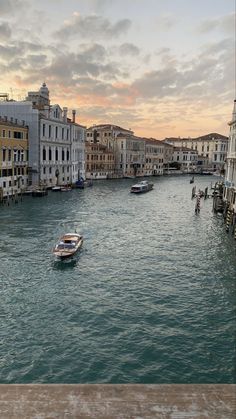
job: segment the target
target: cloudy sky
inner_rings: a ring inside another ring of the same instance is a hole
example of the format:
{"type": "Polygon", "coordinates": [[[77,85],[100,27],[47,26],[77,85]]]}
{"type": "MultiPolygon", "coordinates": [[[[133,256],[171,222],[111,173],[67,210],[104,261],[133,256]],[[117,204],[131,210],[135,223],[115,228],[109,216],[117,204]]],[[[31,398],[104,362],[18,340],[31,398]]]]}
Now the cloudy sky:
{"type": "Polygon", "coordinates": [[[235,91],[235,65],[234,61],[235,49],[235,0],[18,0],[0,0],[0,91],[9,93],[10,97],[17,100],[24,99],[28,91],[37,90],[45,80],[50,91],[51,103],[77,110],[77,122],[88,126],[99,123],[112,123],[134,130],[135,134],[162,139],[168,136],[198,136],[212,131],[228,135],[228,122],[231,116],[235,91]]]}

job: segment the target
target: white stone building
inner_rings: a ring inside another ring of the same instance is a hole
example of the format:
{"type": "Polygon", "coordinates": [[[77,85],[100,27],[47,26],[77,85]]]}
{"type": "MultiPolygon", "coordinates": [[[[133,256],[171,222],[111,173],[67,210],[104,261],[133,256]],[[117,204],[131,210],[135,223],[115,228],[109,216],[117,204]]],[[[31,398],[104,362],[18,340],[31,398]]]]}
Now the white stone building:
{"type": "Polygon", "coordinates": [[[230,128],[229,139],[229,145],[227,157],[226,168],[225,182],[224,199],[229,203],[230,203],[236,213],[236,100],[234,100],[234,104],[232,116],[232,120],[229,123],[230,128]]]}
{"type": "Polygon", "coordinates": [[[200,160],[204,162],[204,167],[201,168],[204,170],[209,169],[207,170],[220,171],[224,169],[227,154],[228,144],[228,137],[215,133],[211,133],[200,137],[194,138],[187,137],[189,138],[166,138],[165,141],[166,142],[173,145],[177,147],[185,147],[197,151],[199,157],[204,158],[200,160]]]}
{"type": "Polygon", "coordinates": [[[195,150],[190,149],[186,147],[174,147],[172,159],[172,161],[179,164],[182,171],[187,173],[191,173],[197,169],[198,156],[198,152],[195,150]]]}
{"type": "Polygon", "coordinates": [[[69,121],[70,125],[71,141],[71,174],[72,184],[73,184],[82,177],[85,180],[85,149],[86,131],[86,127],[76,123],[75,120],[75,109],[72,112],[72,121],[69,121]]]}
{"type": "Polygon", "coordinates": [[[42,185],[46,187],[51,187],[57,184],[65,185],[70,184],[78,179],[78,175],[82,176],[85,175],[84,166],[84,144],[85,128],[75,123],[75,112],[71,121],[67,116],[67,108],[62,109],[58,104],[50,106],[49,90],[44,82],[38,92],[29,92],[26,101],[6,101],[0,103],[0,115],[21,119],[25,121],[29,128],[29,184],[35,186],[42,185]]]}

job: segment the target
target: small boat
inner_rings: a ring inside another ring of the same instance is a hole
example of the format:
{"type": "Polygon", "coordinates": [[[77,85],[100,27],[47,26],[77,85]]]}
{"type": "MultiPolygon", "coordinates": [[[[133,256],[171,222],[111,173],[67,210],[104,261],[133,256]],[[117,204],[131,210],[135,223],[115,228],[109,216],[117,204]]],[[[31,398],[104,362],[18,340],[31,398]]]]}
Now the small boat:
{"type": "Polygon", "coordinates": [[[133,193],[137,193],[135,194],[147,192],[153,189],[153,183],[151,183],[145,180],[144,180],[132,186],[130,192],[133,193]]]}
{"type": "Polygon", "coordinates": [[[194,175],[190,180],[190,184],[194,183],[194,175]]]}
{"type": "Polygon", "coordinates": [[[64,186],[62,187],[61,188],[61,192],[67,192],[72,190],[73,189],[69,186],[64,186]]]}
{"type": "Polygon", "coordinates": [[[199,173],[202,175],[213,175],[213,172],[209,171],[203,171],[199,173]]]}
{"type": "Polygon", "coordinates": [[[61,190],[61,186],[55,186],[54,187],[53,186],[51,190],[53,191],[51,192],[60,192],[61,190]]]}
{"type": "Polygon", "coordinates": [[[76,233],[67,233],[60,238],[58,242],[53,249],[53,253],[56,258],[60,260],[63,260],[71,258],[76,254],[81,247],[83,243],[83,236],[80,235],[76,233]]]}
{"type": "Polygon", "coordinates": [[[24,190],[22,193],[22,195],[32,195],[33,191],[31,190],[24,190]]]}
{"type": "Polygon", "coordinates": [[[75,186],[74,184],[75,188],[81,189],[85,189],[84,188],[93,186],[93,184],[92,180],[86,181],[88,180],[84,180],[83,178],[80,178],[77,182],[76,180],[75,186]]]}
{"type": "Polygon", "coordinates": [[[35,197],[40,197],[48,195],[48,191],[45,189],[37,189],[32,191],[32,196],[35,197]]]}

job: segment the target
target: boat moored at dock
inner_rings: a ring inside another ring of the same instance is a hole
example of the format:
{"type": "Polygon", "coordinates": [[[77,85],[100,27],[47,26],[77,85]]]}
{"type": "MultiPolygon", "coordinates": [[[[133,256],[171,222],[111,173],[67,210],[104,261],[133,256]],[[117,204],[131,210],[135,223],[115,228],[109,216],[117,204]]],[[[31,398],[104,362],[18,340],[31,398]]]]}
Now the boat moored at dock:
{"type": "Polygon", "coordinates": [[[61,192],[67,192],[72,190],[73,189],[69,186],[62,186],[61,188],[61,192]]]}
{"type": "Polygon", "coordinates": [[[55,186],[54,187],[53,186],[51,190],[53,191],[51,192],[60,192],[61,190],[61,186],[55,186]]]}
{"type": "Polygon", "coordinates": [[[136,193],[136,194],[140,193],[144,193],[149,191],[153,189],[153,183],[146,181],[148,180],[144,180],[132,186],[130,192],[132,193],[136,193]]]}
{"type": "Polygon", "coordinates": [[[45,189],[36,189],[32,191],[31,195],[34,197],[42,197],[48,195],[48,191],[45,189]]]}
{"type": "Polygon", "coordinates": [[[74,185],[74,187],[80,189],[84,189],[84,188],[93,186],[93,183],[91,179],[89,180],[85,180],[82,178],[80,178],[74,185]]]}

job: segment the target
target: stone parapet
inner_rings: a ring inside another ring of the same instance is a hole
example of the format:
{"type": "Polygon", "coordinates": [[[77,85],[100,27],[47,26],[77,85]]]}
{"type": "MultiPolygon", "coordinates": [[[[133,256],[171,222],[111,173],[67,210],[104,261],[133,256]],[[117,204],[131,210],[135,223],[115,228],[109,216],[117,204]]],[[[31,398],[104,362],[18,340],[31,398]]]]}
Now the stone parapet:
{"type": "Polygon", "coordinates": [[[0,419],[7,419],[69,419],[79,418],[110,419],[114,418],[125,419],[150,419],[154,418],[167,419],[189,419],[193,418],[224,419],[236,419],[236,384],[230,384],[203,384],[194,385],[170,384],[162,385],[122,384],[118,385],[108,384],[48,384],[30,384],[26,385],[14,384],[7,385],[1,384],[0,389],[0,419]]]}

